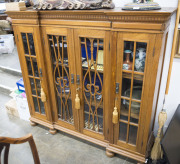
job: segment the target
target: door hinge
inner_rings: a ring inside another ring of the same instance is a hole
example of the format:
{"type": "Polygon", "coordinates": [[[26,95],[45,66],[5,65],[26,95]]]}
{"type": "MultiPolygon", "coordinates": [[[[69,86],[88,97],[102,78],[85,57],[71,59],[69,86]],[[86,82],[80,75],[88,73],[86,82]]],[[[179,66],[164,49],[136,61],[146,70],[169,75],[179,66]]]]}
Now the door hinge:
{"type": "Polygon", "coordinates": [[[77,75],[76,80],[77,85],[81,84],[80,83],[80,75],[77,75]]]}
{"type": "Polygon", "coordinates": [[[19,43],[18,35],[17,33],[17,40],[19,43]]]}
{"type": "Polygon", "coordinates": [[[153,56],[154,58],[155,50],[155,46],[153,49],[153,56]]]}
{"type": "Polygon", "coordinates": [[[71,83],[74,84],[74,74],[71,74],[71,83]]]}
{"type": "Polygon", "coordinates": [[[109,52],[110,50],[110,41],[109,43],[109,52]]]}
{"type": "Polygon", "coordinates": [[[109,134],[109,129],[108,127],[107,134],[109,134]]]}
{"type": "Polygon", "coordinates": [[[120,93],[119,92],[119,83],[116,83],[116,94],[120,93]]]}

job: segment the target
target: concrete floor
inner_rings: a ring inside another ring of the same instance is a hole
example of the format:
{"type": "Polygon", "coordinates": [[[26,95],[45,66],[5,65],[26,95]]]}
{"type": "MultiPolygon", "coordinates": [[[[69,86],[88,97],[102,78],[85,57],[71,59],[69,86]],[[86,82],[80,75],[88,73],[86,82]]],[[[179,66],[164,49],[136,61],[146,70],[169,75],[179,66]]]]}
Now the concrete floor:
{"type": "MultiPolygon", "coordinates": [[[[7,96],[0,93],[0,135],[10,137],[21,137],[29,133],[32,133],[37,147],[41,163],[44,164],[127,164],[138,163],[135,161],[122,156],[118,155],[112,158],[108,158],[105,154],[105,149],[96,145],[90,143],[72,136],[59,131],[56,135],[50,135],[47,129],[39,125],[34,127],[30,126],[29,122],[21,120],[11,115],[7,115],[6,110],[4,106],[5,103],[11,99],[7,96]]],[[[14,145],[10,145],[9,162],[11,164],[33,164],[33,160],[31,151],[27,142],[26,144],[14,145]]]]}
{"type": "Polygon", "coordinates": [[[20,65],[17,51],[17,47],[15,45],[15,47],[12,54],[0,54],[0,66],[6,67],[9,68],[20,71],[21,69],[20,65]]]}

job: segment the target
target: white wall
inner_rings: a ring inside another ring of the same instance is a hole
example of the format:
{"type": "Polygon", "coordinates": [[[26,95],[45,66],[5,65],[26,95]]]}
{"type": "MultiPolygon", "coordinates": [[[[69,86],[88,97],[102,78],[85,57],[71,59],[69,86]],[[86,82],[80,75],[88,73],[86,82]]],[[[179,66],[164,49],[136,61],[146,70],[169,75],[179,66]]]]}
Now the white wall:
{"type": "MultiPolygon", "coordinates": [[[[167,100],[165,104],[165,109],[166,107],[167,111],[168,118],[165,124],[165,129],[166,129],[177,107],[180,102],[180,94],[179,96],[180,90],[180,59],[174,59],[173,65],[171,78],[169,92],[168,97],[167,95],[167,100]]],[[[158,125],[158,120],[157,120],[159,112],[161,111],[163,104],[163,100],[164,98],[166,85],[170,59],[172,44],[173,40],[174,30],[175,24],[176,14],[174,14],[171,19],[170,27],[169,32],[167,44],[166,54],[165,59],[163,71],[161,84],[159,98],[158,102],[156,119],[155,124],[155,129],[154,127],[155,134],[157,133],[158,125]]],[[[154,2],[158,2],[161,7],[177,7],[178,3],[178,0],[154,0],[154,2]]],[[[124,4],[132,2],[134,0],[113,0],[113,3],[114,1],[116,7],[120,7],[124,6],[124,4]]]]}

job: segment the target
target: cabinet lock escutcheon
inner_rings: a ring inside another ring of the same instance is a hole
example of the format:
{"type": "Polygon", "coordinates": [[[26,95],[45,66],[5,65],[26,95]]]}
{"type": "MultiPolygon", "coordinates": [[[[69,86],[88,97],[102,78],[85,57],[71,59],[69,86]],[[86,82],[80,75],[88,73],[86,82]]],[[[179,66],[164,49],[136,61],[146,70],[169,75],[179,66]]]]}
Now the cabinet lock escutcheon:
{"type": "Polygon", "coordinates": [[[119,92],[119,83],[116,83],[116,94],[120,93],[119,92]]]}
{"type": "Polygon", "coordinates": [[[77,75],[76,83],[79,85],[80,83],[80,75],[77,75]]]}
{"type": "Polygon", "coordinates": [[[74,84],[74,74],[71,74],[71,84],[74,84]]]}

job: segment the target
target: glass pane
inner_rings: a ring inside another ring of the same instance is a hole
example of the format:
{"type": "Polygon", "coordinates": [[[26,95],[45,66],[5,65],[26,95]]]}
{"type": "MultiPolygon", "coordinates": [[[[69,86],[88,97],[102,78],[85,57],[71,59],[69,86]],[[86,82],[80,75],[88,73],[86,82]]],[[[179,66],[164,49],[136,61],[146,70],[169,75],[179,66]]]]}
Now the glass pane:
{"type": "Polygon", "coordinates": [[[32,60],[34,72],[34,76],[37,77],[39,77],[38,69],[38,65],[36,59],[37,58],[31,58],[32,60]]]}
{"type": "Polygon", "coordinates": [[[66,121],[70,123],[74,123],[73,117],[72,106],[71,97],[70,86],[69,82],[70,82],[69,68],[68,63],[68,52],[67,47],[68,49],[67,41],[65,36],[49,35],[48,36],[50,49],[51,51],[51,57],[53,68],[53,72],[55,87],[57,96],[58,112],[58,118],[62,120],[66,121]]]}
{"type": "Polygon", "coordinates": [[[134,80],[133,83],[133,88],[132,95],[132,99],[141,100],[142,88],[142,81],[136,80],[134,80]]]}
{"type": "Polygon", "coordinates": [[[36,79],[36,84],[38,96],[41,96],[41,89],[40,80],[38,79],[36,79]]]}
{"type": "Polygon", "coordinates": [[[135,66],[135,71],[142,72],[144,72],[145,64],[146,55],[147,47],[147,43],[139,42],[137,42],[136,45],[136,50],[135,63],[134,68],[135,66]]]}
{"type": "Polygon", "coordinates": [[[135,145],[136,145],[137,133],[137,129],[139,129],[135,126],[130,125],[129,130],[129,143],[135,145]]]}
{"type": "Polygon", "coordinates": [[[39,112],[38,104],[37,99],[36,97],[33,97],[34,104],[35,112],[39,112]]]}
{"type": "Polygon", "coordinates": [[[127,124],[122,122],[120,122],[119,129],[119,140],[124,141],[126,141],[127,131],[127,124]]]}
{"type": "Polygon", "coordinates": [[[30,61],[30,57],[26,57],[26,62],[28,71],[28,75],[33,76],[32,71],[31,62],[30,61]]]}
{"type": "Polygon", "coordinates": [[[129,99],[130,95],[131,81],[131,79],[123,78],[122,81],[122,96],[128,97],[129,99]]]}
{"type": "Polygon", "coordinates": [[[137,123],[138,124],[139,117],[140,107],[140,103],[136,102],[133,102],[132,100],[131,105],[131,116],[130,114],[131,118],[130,116],[130,122],[137,123]]]}
{"type": "Polygon", "coordinates": [[[83,80],[83,86],[84,106],[85,112],[84,110],[85,116],[85,128],[92,130],[96,132],[103,133],[103,94],[102,96],[103,90],[103,72],[104,66],[103,68],[104,58],[103,43],[103,39],[96,39],[90,38],[92,39],[86,38],[81,38],[81,50],[82,60],[83,80]]]}
{"type": "Polygon", "coordinates": [[[28,46],[27,42],[26,33],[21,33],[23,44],[24,48],[24,52],[25,54],[29,54],[28,46]]]}
{"type": "Polygon", "coordinates": [[[124,41],[124,50],[123,65],[123,69],[126,70],[132,70],[133,60],[133,56],[134,42],[130,41],[124,41]]]}
{"type": "Polygon", "coordinates": [[[33,37],[32,33],[28,33],[27,36],[28,34],[29,45],[31,53],[31,55],[35,55],[35,50],[33,37]]]}
{"type": "Polygon", "coordinates": [[[39,102],[41,110],[41,114],[45,114],[45,111],[44,104],[41,100],[40,98],[39,101],[39,102]]]}
{"type": "Polygon", "coordinates": [[[121,101],[120,114],[120,119],[127,121],[128,121],[129,105],[129,100],[122,99],[121,101]]]}
{"type": "Polygon", "coordinates": [[[30,81],[32,93],[34,95],[36,95],[35,85],[34,84],[34,79],[30,78],[30,81]]]}

